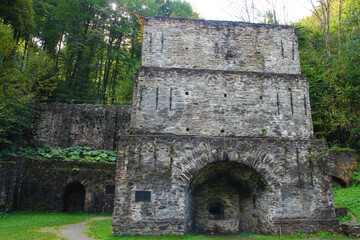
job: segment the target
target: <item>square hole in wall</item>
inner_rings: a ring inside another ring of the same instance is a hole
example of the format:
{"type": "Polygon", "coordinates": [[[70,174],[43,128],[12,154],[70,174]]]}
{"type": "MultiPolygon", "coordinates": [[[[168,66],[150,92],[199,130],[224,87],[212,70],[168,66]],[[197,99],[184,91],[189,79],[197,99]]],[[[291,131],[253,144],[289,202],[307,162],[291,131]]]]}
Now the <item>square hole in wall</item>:
{"type": "Polygon", "coordinates": [[[115,194],[115,186],[113,185],[106,185],[105,191],[106,189],[106,194],[115,194]]]}
{"type": "Polygon", "coordinates": [[[151,191],[136,191],[135,194],[135,201],[138,202],[142,201],[143,202],[150,202],[151,200],[151,191]]]}

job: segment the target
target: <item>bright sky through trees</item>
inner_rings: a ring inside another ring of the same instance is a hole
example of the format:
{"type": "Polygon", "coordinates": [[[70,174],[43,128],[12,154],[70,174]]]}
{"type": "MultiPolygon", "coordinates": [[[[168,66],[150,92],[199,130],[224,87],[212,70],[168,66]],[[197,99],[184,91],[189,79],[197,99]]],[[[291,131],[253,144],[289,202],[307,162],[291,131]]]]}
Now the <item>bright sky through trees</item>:
{"type": "MultiPolygon", "coordinates": [[[[236,12],[236,7],[231,6],[230,2],[236,2],[236,4],[240,4],[243,0],[187,0],[185,1],[190,2],[194,10],[200,14],[200,17],[209,20],[221,20],[240,21],[242,20],[234,16],[234,12],[236,12]]],[[[268,5],[268,1],[276,3],[277,13],[279,16],[279,20],[281,24],[284,24],[284,17],[287,24],[294,22],[307,16],[311,14],[312,7],[309,0],[257,0],[253,2],[255,2],[258,6],[263,7],[268,5]],[[283,14],[284,10],[284,5],[286,14],[283,14]]]]}

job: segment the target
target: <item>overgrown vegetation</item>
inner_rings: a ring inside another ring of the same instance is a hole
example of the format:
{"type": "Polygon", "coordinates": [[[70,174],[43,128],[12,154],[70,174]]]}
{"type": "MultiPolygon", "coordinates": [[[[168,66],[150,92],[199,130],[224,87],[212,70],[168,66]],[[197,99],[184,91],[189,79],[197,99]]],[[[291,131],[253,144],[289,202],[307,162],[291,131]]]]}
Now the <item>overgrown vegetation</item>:
{"type": "MultiPolygon", "coordinates": [[[[66,148],[52,147],[36,148],[32,148],[28,147],[28,148],[19,149],[16,153],[8,152],[3,152],[4,155],[17,156],[22,156],[30,159],[47,160],[58,160],[69,161],[101,162],[116,163],[116,151],[112,150],[97,150],[87,147],[72,147],[66,148]]],[[[2,156],[0,154],[0,162],[2,156]]]]}
{"type": "Polygon", "coordinates": [[[313,122],[315,135],[319,138],[324,138],[332,145],[336,145],[342,147],[350,147],[359,150],[360,146],[360,70],[359,66],[360,64],[360,0],[328,0],[324,1],[313,1],[319,3],[318,7],[314,9],[314,13],[295,25],[305,27],[298,30],[299,44],[301,60],[302,73],[308,77],[310,82],[310,92],[313,122]]]}
{"type": "Polygon", "coordinates": [[[360,222],[360,187],[354,185],[354,186],[347,188],[343,188],[335,187],[334,190],[334,196],[335,206],[340,207],[346,207],[350,212],[356,216],[357,220],[357,222],[360,222]]]}
{"type": "Polygon", "coordinates": [[[57,239],[61,239],[53,233],[41,232],[39,230],[46,227],[55,227],[68,224],[72,224],[82,222],[91,217],[98,216],[100,215],[78,213],[74,214],[60,213],[45,213],[22,212],[18,213],[12,213],[0,218],[0,240],[28,239],[26,240],[35,239],[50,240],[57,239]]]}

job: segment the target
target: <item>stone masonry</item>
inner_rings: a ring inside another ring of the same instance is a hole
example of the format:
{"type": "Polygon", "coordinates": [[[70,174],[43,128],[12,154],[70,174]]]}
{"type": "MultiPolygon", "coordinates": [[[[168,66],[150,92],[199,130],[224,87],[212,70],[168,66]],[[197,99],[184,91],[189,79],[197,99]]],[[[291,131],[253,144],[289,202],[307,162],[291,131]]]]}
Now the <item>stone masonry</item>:
{"type": "Polygon", "coordinates": [[[307,78],[301,75],[296,33],[292,27],[234,22],[191,20],[153,17],[145,20],[142,50],[142,66],[136,74],[129,134],[120,135],[115,185],[114,218],[112,224],[112,235],[154,235],[200,233],[250,232],[270,234],[319,231],[335,229],[339,226],[335,216],[331,177],[329,171],[327,149],[324,142],[312,140],[312,125],[307,78]]]}

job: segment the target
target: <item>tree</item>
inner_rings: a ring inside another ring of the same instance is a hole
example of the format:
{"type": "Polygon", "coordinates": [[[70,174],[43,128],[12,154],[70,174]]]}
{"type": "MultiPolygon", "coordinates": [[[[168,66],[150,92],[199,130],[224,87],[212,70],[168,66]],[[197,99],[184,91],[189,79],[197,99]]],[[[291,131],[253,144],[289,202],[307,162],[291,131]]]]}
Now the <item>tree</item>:
{"type": "Polygon", "coordinates": [[[314,14],[318,19],[321,24],[321,28],[323,32],[324,37],[328,55],[330,56],[331,54],[330,31],[330,27],[331,9],[330,11],[331,5],[333,0],[319,0],[315,1],[319,4],[317,7],[313,0],[310,0],[313,7],[313,12],[314,14]]]}
{"type": "Polygon", "coordinates": [[[13,31],[10,26],[0,22],[0,148],[3,149],[14,144],[21,144],[24,139],[24,133],[26,133],[31,125],[36,103],[46,100],[54,88],[56,80],[54,76],[54,72],[52,60],[45,55],[47,54],[41,51],[32,51],[28,53],[26,59],[20,58],[19,48],[16,42],[13,38],[13,31]]]}
{"type": "Polygon", "coordinates": [[[306,27],[298,32],[302,71],[309,78],[310,84],[310,94],[312,106],[312,114],[315,134],[319,137],[325,137],[331,145],[348,146],[359,149],[360,147],[360,133],[359,129],[360,117],[360,69],[357,67],[360,63],[360,31],[360,0],[332,0],[331,4],[324,6],[318,5],[317,12],[296,24],[306,27]],[[328,11],[331,13],[326,16],[327,21],[323,18],[319,19],[319,14],[328,11]],[[336,51],[340,54],[335,58],[331,53],[336,51]],[[324,31],[324,23],[329,26],[324,31]]]}

